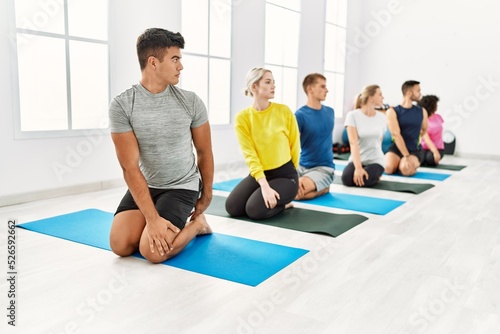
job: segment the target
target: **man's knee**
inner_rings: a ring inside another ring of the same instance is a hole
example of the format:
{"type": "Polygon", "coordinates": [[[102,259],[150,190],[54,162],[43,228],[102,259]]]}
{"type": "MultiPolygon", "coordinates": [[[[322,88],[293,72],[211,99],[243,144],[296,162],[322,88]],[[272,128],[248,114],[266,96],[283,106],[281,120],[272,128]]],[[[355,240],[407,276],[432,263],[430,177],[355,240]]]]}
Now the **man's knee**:
{"type": "Polygon", "coordinates": [[[312,179],[307,176],[303,176],[299,178],[299,184],[303,184],[304,187],[306,192],[316,191],[316,185],[312,179]]]}
{"type": "Polygon", "coordinates": [[[416,173],[416,169],[410,164],[405,164],[401,166],[400,167],[400,171],[403,176],[411,176],[415,174],[416,173]]]}
{"type": "Polygon", "coordinates": [[[134,253],[138,246],[138,245],[128,241],[128,240],[111,235],[110,238],[110,247],[111,249],[116,255],[124,257],[129,256],[134,253]]]}
{"type": "Polygon", "coordinates": [[[385,171],[386,174],[393,174],[397,172],[398,166],[396,165],[387,164],[384,171],[385,171]]]}
{"type": "Polygon", "coordinates": [[[330,190],[328,186],[327,188],[325,188],[321,190],[318,191],[318,196],[321,195],[327,194],[329,191],[330,190]]]}
{"type": "Polygon", "coordinates": [[[161,255],[156,248],[154,253],[152,253],[149,244],[143,243],[141,243],[139,247],[139,251],[142,256],[147,260],[152,263],[155,264],[161,263],[165,261],[169,258],[169,254],[167,254],[161,255]]]}

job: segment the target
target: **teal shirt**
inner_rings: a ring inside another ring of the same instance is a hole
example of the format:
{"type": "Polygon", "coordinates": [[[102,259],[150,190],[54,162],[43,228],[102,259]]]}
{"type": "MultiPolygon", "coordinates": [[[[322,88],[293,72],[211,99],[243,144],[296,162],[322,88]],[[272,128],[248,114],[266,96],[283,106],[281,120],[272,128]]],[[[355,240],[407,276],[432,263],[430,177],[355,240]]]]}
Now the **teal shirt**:
{"type": "Polygon", "coordinates": [[[299,128],[301,148],[300,161],[300,165],[306,168],[311,168],[323,166],[335,168],[333,161],[333,133],[335,117],[333,108],[322,105],[321,109],[317,110],[306,106],[300,108],[295,113],[299,128]]]}

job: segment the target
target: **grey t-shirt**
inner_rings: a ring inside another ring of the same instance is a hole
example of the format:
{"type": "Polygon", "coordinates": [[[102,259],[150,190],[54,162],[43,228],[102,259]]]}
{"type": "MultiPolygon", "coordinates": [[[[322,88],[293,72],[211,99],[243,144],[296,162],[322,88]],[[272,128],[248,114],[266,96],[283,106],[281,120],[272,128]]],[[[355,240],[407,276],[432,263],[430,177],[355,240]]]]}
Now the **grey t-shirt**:
{"type": "MultiPolygon", "coordinates": [[[[361,163],[364,165],[373,164],[375,163],[385,167],[385,158],[382,149],[382,137],[387,128],[387,123],[385,115],[378,111],[374,116],[366,116],[360,109],[356,109],[349,112],[346,117],[345,126],[351,126],[357,129],[358,141],[361,163]]],[[[352,162],[352,155],[348,160],[352,162]]]]}
{"type": "Polygon", "coordinates": [[[199,127],[208,121],[208,117],[205,105],[195,93],[183,90],[174,86],[169,86],[162,92],[155,94],[151,93],[140,84],[136,84],[116,97],[111,101],[109,112],[111,133],[123,133],[133,131],[138,141],[140,160],[140,168],[149,186],[153,188],[168,189],[185,189],[198,191],[200,177],[193,149],[191,128],[199,127]]]}

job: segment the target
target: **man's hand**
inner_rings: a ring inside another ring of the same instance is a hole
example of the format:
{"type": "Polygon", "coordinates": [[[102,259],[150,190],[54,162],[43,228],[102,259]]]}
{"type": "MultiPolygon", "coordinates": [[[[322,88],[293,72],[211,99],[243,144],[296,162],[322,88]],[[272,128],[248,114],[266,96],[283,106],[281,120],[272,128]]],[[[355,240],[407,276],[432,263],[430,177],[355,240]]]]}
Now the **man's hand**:
{"type": "Polygon", "coordinates": [[[207,209],[211,202],[212,198],[212,193],[208,194],[202,194],[202,195],[197,201],[195,205],[194,210],[191,214],[191,216],[190,220],[194,220],[197,216],[201,214],[207,209]]]}
{"type": "Polygon", "coordinates": [[[434,157],[434,162],[435,160],[436,166],[438,164],[441,158],[440,153],[439,155],[439,151],[435,150],[437,151],[432,152],[434,157]]]}
{"type": "Polygon", "coordinates": [[[304,182],[304,178],[299,178],[298,182],[299,184],[298,191],[296,197],[296,199],[302,199],[305,194],[307,190],[306,186],[307,188],[306,182],[304,182]]]}
{"type": "Polygon", "coordinates": [[[178,228],[169,221],[159,216],[154,220],[147,222],[146,227],[146,231],[148,235],[149,243],[151,252],[154,253],[156,249],[162,257],[165,253],[169,253],[173,249],[172,245],[175,238],[180,231],[180,229],[178,228]],[[169,229],[175,233],[171,237],[168,232],[169,229]]]}

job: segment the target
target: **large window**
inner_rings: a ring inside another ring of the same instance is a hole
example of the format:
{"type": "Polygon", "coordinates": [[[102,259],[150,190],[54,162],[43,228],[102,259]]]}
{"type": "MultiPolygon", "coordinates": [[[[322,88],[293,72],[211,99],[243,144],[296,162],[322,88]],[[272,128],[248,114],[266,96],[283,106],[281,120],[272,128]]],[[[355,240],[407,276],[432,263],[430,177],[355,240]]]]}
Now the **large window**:
{"type": "Polygon", "coordinates": [[[265,67],[271,70],[276,81],[275,100],[279,103],[286,104],[294,112],[297,104],[297,76],[299,37],[300,23],[300,0],[268,0],[266,6],[265,48],[265,67]]]}
{"type": "Polygon", "coordinates": [[[335,109],[335,116],[342,118],[344,113],[344,90],[345,68],[346,32],[347,6],[347,0],[326,0],[325,36],[324,73],[327,80],[327,84],[329,91],[325,104],[331,106],[335,109]]]}
{"type": "Polygon", "coordinates": [[[13,0],[15,15],[16,33],[12,40],[17,57],[17,81],[13,86],[18,89],[16,128],[18,137],[27,137],[53,135],[75,134],[80,130],[107,127],[109,98],[108,41],[108,2],[103,0],[60,0],[56,1],[22,0],[13,0]]]}
{"type": "Polygon", "coordinates": [[[193,91],[203,100],[207,107],[211,124],[230,124],[231,81],[230,83],[231,66],[231,28],[232,6],[230,1],[212,0],[182,0],[181,19],[182,27],[181,31],[186,43],[182,61],[184,68],[181,74],[181,86],[185,89],[193,91]]]}

